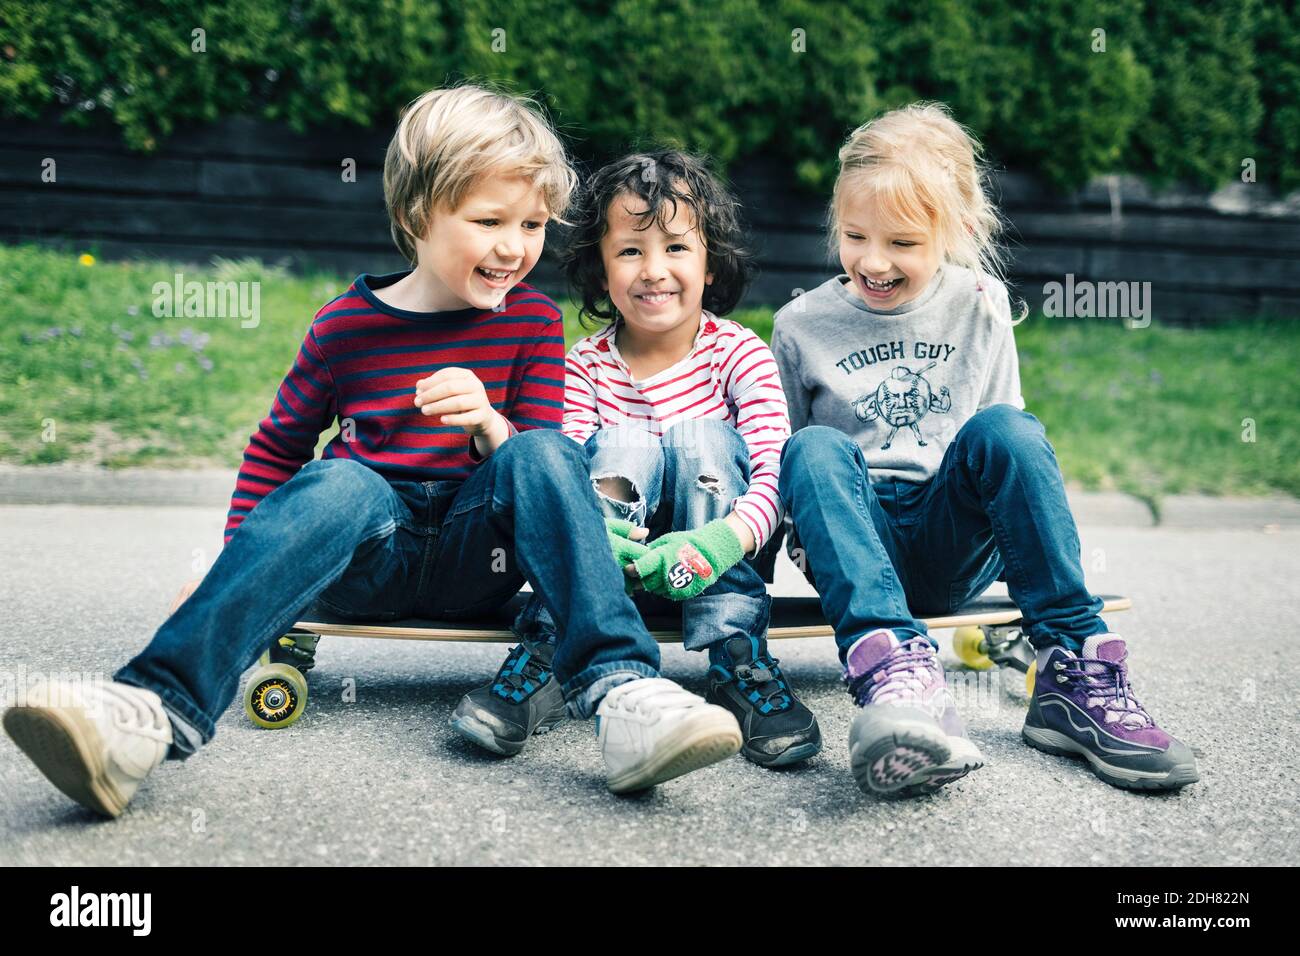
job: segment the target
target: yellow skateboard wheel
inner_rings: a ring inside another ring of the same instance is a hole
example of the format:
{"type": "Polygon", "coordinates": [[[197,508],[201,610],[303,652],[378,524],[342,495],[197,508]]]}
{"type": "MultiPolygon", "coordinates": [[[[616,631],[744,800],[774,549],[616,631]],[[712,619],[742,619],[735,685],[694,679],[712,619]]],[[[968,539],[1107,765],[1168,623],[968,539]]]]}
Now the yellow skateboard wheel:
{"type": "Polygon", "coordinates": [[[959,627],[954,631],[952,644],[955,655],[965,664],[975,670],[989,670],[995,665],[981,649],[984,638],[984,631],[978,626],[959,627]]]}
{"type": "Polygon", "coordinates": [[[298,719],[305,708],[308,694],[306,679],[296,668],[286,664],[271,664],[257,669],[250,678],[245,688],[244,699],[245,712],[255,725],[269,729],[276,729],[288,726],[298,719]]]}
{"type": "Polygon", "coordinates": [[[1032,697],[1034,690],[1037,665],[1033,664],[1026,673],[1025,678],[1027,693],[1032,697]]]}

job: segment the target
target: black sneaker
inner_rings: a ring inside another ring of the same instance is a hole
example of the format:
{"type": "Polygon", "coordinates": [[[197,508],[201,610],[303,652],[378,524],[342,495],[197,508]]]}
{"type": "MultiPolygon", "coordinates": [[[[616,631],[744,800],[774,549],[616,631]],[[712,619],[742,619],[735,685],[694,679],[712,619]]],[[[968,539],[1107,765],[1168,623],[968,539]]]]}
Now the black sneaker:
{"type": "Polygon", "coordinates": [[[821,750],[821,735],[815,716],[794,694],[776,659],[758,651],[758,643],[755,639],[733,638],[726,642],[723,655],[730,665],[713,664],[708,671],[709,686],[705,697],[708,702],[722,706],[734,715],[741,728],[744,739],[742,752],[747,759],[759,765],[771,767],[793,764],[814,756],[821,750]]]}
{"type": "Polygon", "coordinates": [[[559,684],[550,668],[555,646],[549,643],[525,641],[513,648],[496,676],[491,682],[470,692],[462,699],[450,720],[450,726],[463,737],[494,753],[512,757],[521,752],[532,733],[544,733],[566,718],[565,702],[559,684]]]}

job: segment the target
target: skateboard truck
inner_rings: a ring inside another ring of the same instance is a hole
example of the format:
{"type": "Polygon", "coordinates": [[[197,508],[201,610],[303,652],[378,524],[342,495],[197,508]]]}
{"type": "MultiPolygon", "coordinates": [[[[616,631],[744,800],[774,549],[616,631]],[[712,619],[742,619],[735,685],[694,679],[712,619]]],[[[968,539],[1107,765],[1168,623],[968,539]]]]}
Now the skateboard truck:
{"type": "Polygon", "coordinates": [[[314,667],[314,661],[316,648],[321,635],[306,631],[294,630],[280,638],[268,651],[264,663],[271,664],[281,663],[290,665],[305,673],[314,667]]]}
{"type": "Polygon", "coordinates": [[[1032,694],[1035,674],[1036,652],[1018,624],[1004,625],[983,625],[959,627],[954,631],[952,644],[954,653],[964,664],[976,670],[987,670],[1001,666],[1010,667],[1024,674],[1027,693],[1032,694]]]}
{"type": "Polygon", "coordinates": [[[1023,673],[1027,672],[1036,663],[1036,652],[1019,626],[1007,626],[987,627],[982,628],[983,638],[978,647],[993,664],[1001,666],[1010,666],[1023,673]]]}

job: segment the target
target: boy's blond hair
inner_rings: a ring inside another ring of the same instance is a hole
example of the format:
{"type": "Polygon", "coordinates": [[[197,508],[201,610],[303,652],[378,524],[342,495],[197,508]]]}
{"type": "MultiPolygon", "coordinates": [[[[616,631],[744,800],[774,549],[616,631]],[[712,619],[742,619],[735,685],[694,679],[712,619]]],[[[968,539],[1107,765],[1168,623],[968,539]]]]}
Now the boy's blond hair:
{"type": "Polygon", "coordinates": [[[468,84],[427,92],[406,107],[385,156],[384,189],[393,240],[409,262],[416,263],[416,241],[427,234],[432,212],[437,207],[454,210],[483,175],[494,172],[528,177],[541,190],[551,216],[562,222],[578,180],[558,137],[533,100],[468,84]]]}
{"type": "Polygon", "coordinates": [[[841,207],[847,195],[868,189],[895,222],[935,236],[946,261],[1004,280],[1002,257],[994,240],[1003,223],[987,195],[987,169],[982,160],[982,148],[974,136],[952,118],[945,104],[920,102],[885,113],[854,130],[839,152],[840,170],[834,186],[829,218],[831,254],[838,248],[841,207]]]}

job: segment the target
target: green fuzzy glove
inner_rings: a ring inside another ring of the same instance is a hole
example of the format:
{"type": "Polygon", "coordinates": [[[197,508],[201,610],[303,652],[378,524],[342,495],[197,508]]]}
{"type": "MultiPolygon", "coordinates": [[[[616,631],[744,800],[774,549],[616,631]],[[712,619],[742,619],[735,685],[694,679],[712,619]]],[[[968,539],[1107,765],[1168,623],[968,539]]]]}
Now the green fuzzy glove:
{"type": "Polygon", "coordinates": [[[643,586],[646,590],[675,601],[684,601],[697,596],[713,584],[729,569],[745,556],[739,538],[724,519],[717,519],[696,530],[665,534],[651,543],[646,554],[632,562],[643,586]]]}
{"type": "MultiPolygon", "coordinates": [[[[622,569],[646,555],[650,549],[645,545],[628,537],[632,531],[637,529],[636,525],[628,521],[606,517],[607,533],[614,557],[620,569],[622,569]]],[[[637,588],[638,583],[625,577],[625,592],[631,595],[637,588]]]]}

